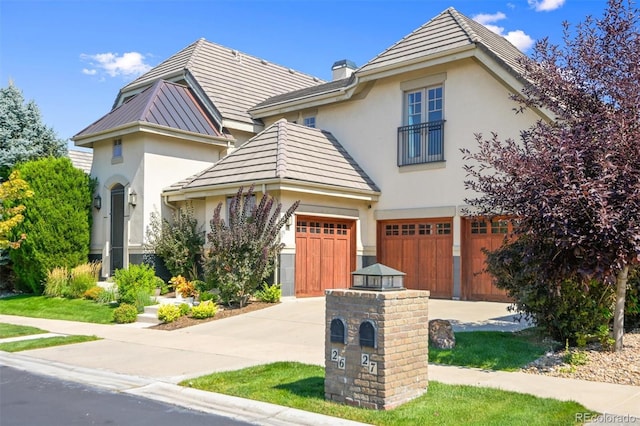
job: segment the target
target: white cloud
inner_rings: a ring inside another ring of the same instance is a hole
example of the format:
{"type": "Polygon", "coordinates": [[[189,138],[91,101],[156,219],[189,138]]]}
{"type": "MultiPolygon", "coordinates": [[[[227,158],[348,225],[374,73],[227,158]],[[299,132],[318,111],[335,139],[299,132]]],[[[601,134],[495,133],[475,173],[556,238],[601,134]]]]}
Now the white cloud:
{"type": "Polygon", "coordinates": [[[551,11],[562,7],[566,0],[528,0],[528,4],[536,11],[551,11]]]}
{"type": "Polygon", "coordinates": [[[479,14],[472,17],[473,20],[483,25],[491,31],[505,38],[522,51],[525,52],[533,46],[534,41],[531,37],[521,30],[510,31],[505,33],[505,28],[494,24],[498,21],[505,19],[507,16],[501,12],[497,12],[493,14],[479,14]]]}
{"type": "Polygon", "coordinates": [[[145,63],[145,56],[137,52],[127,52],[120,56],[116,53],[109,52],[91,55],[82,53],[80,58],[90,63],[92,69],[83,68],[83,73],[94,76],[97,72],[96,68],[112,77],[120,76],[129,77],[136,77],[144,73],[152,68],[149,64],[145,63]]]}
{"type": "Polygon", "coordinates": [[[472,19],[477,22],[486,26],[488,26],[487,24],[493,23],[506,18],[505,14],[501,12],[497,12],[493,14],[481,14],[475,15],[472,19]]]}

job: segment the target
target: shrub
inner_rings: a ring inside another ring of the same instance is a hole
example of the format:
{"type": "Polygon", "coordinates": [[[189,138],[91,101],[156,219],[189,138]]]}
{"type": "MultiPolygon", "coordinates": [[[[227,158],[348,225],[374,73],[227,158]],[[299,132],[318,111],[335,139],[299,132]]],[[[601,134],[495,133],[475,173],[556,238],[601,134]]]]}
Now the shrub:
{"type": "Polygon", "coordinates": [[[192,309],[190,305],[186,303],[181,303],[178,307],[181,316],[183,316],[188,315],[191,310],[192,309]]]}
{"type": "Polygon", "coordinates": [[[144,264],[138,265],[130,265],[128,269],[120,269],[115,271],[115,281],[118,291],[118,300],[122,303],[136,304],[139,292],[144,291],[149,295],[153,294],[157,282],[155,278],[155,274],[154,270],[151,266],[144,264]]]}
{"type": "Polygon", "coordinates": [[[219,298],[218,295],[213,293],[209,291],[206,291],[199,294],[199,300],[202,302],[207,301],[211,301],[215,303],[217,302],[219,298]]]}
{"type": "Polygon", "coordinates": [[[262,302],[271,303],[276,303],[280,301],[282,292],[280,284],[267,285],[269,284],[264,283],[263,288],[256,293],[256,298],[262,302]]]}
{"type": "Polygon", "coordinates": [[[104,291],[106,290],[99,286],[93,286],[84,292],[83,297],[84,298],[90,300],[98,301],[102,297],[102,293],[106,292],[104,291]]]}
{"type": "Polygon", "coordinates": [[[124,303],[117,307],[114,311],[114,321],[120,324],[131,323],[136,322],[137,318],[138,312],[137,308],[133,305],[124,303]]]}
{"type": "Polygon", "coordinates": [[[97,296],[99,297],[95,300],[101,304],[108,304],[117,300],[116,294],[116,290],[115,286],[113,286],[108,288],[104,288],[102,292],[97,296]]]}
{"type": "Polygon", "coordinates": [[[169,282],[174,285],[175,291],[183,297],[194,297],[197,293],[195,286],[193,282],[189,281],[179,274],[177,277],[173,277],[169,282]]]}
{"type": "Polygon", "coordinates": [[[172,304],[162,304],[158,309],[158,319],[165,323],[170,323],[176,321],[181,316],[180,309],[176,306],[172,304]]]}
{"type": "Polygon", "coordinates": [[[198,275],[198,266],[200,262],[202,247],[205,241],[201,226],[199,226],[194,216],[192,207],[189,205],[174,212],[172,223],[165,219],[161,219],[157,212],[151,213],[150,224],[146,231],[149,250],[153,252],[162,259],[169,272],[175,276],[182,275],[195,280],[198,275]]]}
{"type": "Polygon", "coordinates": [[[85,292],[95,285],[98,280],[101,263],[97,262],[95,263],[87,263],[79,265],[72,269],[70,274],[68,290],[66,297],[75,298],[81,297],[85,292]]]}
{"type": "Polygon", "coordinates": [[[28,238],[23,241],[19,250],[12,250],[10,254],[14,270],[18,279],[17,285],[20,290],[41,294],[48,271],[56,267],[73,267],[87,261],[89,249],[92,201],[92,195],[95,184],[84,171],[74,168],[69,158],[47,158],[20,164],[16,168],[33,191],[35,196],[21,200],[25,207],[24,221],[14,228],[12,232],[16,235],[26,234],[28,238]]]}
{"type": "Polygon", "coordinates": [[[191,310],[191,317],[198,319],[210,318],[214,316],[218,310],[218,306],[214,303],[209,300],[205,302],[201,302],[198,306],[194,306],[191,310]]]}
{"type": "Polygon", "coordinates": [[[44,294],[49,297],[63,297],[68,293],[69,274],[67,268],[62,267],[58,268],[54,268],[47,272],[47,276],[45,282],[44,290],[44,294]]]}
{"type": "Polygon", "coordinates": [[[230,202],[228,222],[226,224],[221,215],[223,204],[219,203],[210,222],[211,231],[207,236],[209,247],[206,253],[204,267],[208,283],[215,283],[220,292],[222,299],[229,303],[238,303],[242,307],[250,295],[254,293],[262,283],[273,271],[275,259],[283,247],[279,239],[280,231],[298,207],[299,202],[295,202],[288,210],[281,215],[282,205],[276,203],[269,194],[264,194],[257,206],[252,185],[246,193],[240,188],[230,202]]]}
{"type": "Polygon", "coordinates": [[[144,313],[144,307],[147,306],[153,305],[155,302],[151,295],[150,295],[146,289],[139,289],[136,294],[135,305],[139,313],[144,313]]]}
{"type": "Polygon", "coordinates": [[[536,325],[542,327],[557,341],[569,340],[573,344],[588,337],[596,337],[601,335],[603,326],[608,329],[612,316],[614,300],[614,288],[596,280],[585,282],[576,277],[550,282],[544,280],[538,273],[545,263],[545,247],[538,250],[539,255],[537,259],[524,258],[522,245],[529,244],[525,236],[518,240],[508,244],[491,253],[487,253],[487,269],[495,278],[496,287],[506,290],[508,295],[515,300],[514,305],[509,309],[518,311],[524,318],[534,321],[536,325]]]}
{"type": "Polygon", "coordinates": [[[162,278],[156,276],[155,278],[156,282],[156,289],[160,289],[160,294],[163,295],[169,293],[169,287],[162,278]]]}

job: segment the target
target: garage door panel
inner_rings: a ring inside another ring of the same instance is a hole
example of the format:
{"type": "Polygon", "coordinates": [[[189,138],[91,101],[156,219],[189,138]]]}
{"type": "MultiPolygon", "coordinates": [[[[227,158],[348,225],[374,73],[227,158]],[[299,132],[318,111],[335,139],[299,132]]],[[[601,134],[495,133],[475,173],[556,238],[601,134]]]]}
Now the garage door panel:
{"type": "Polygon", "coordinates": [[[502,244],[507,231],[511,227],[503,221],[498,221],[500,226],[484,221],[466,219],[463,237],[463,272],[462,295],[464,299],[473,300],[500,301],[509,301],[505,291],[497,288],[493,282],[493,278],[486,270],[486,256],[483,249],[491,251],[499,248],[502,244]]]}
{"type": "Polygon", "coordinates": [[[353,240],[355,221],[348,221],[334,220],[316,217],[298,217],[296,223],[296,264],[295,282],[296,296],[300,297],[311,296],[322,296],[327,288],[348,288],[351,281],[351,272],[355,265],[355,245],[353,240]]]}
{"type": "Polygon", "coordinates": [[[379,234],[378,243],[380,248],[378,255],[381,263],[406,273],[405,280],[405,287],[410,289],[429,290],[432,297],[451,298],[453,289],[453,281],[452,268],[453,262],[452,249],[453,241],[451,233],[452,223],[450,218],[443,219],[422,219],[379,222],[379,234]]]}

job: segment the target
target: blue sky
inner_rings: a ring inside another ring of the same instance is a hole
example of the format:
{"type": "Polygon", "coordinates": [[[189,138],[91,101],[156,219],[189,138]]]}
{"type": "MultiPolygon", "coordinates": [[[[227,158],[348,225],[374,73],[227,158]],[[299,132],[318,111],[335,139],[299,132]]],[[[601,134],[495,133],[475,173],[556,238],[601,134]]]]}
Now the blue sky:
{"type": "Polygon", "coordinates": [[[606,0],[453,0],[445,1],[435,0],[281,1],[217,0],[0,0],[0,87],[6,87],[10,80],[22,91],[26,100],[34,100],[39,107],[45,123],[54,129],[60,138],[68,139],[109,111],[120,88],[143,72],[156,65],[198,39],[203,38],[326,80],[331,80],[331,66],[336,60],[349,59],[361,66],[382,51],[447,8],[452,7],[501,33],[527,53],[534,41],[547,36],[555,43],[561,42],[562,22],[579,23],[589,14],[600,18],[606,6],[606,0]]]}

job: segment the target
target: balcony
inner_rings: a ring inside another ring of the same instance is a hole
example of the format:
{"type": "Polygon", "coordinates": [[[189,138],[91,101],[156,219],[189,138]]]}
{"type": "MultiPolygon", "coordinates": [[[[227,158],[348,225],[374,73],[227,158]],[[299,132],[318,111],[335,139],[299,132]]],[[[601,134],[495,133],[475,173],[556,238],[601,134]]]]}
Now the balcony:
{"type": "Polygon", "coordinates": [[[398,166],[402,166],[435,162],[444,161],[444,120],[440,120],[399,127],[398,130],[398,151],[397,162],[398,166]]]}

